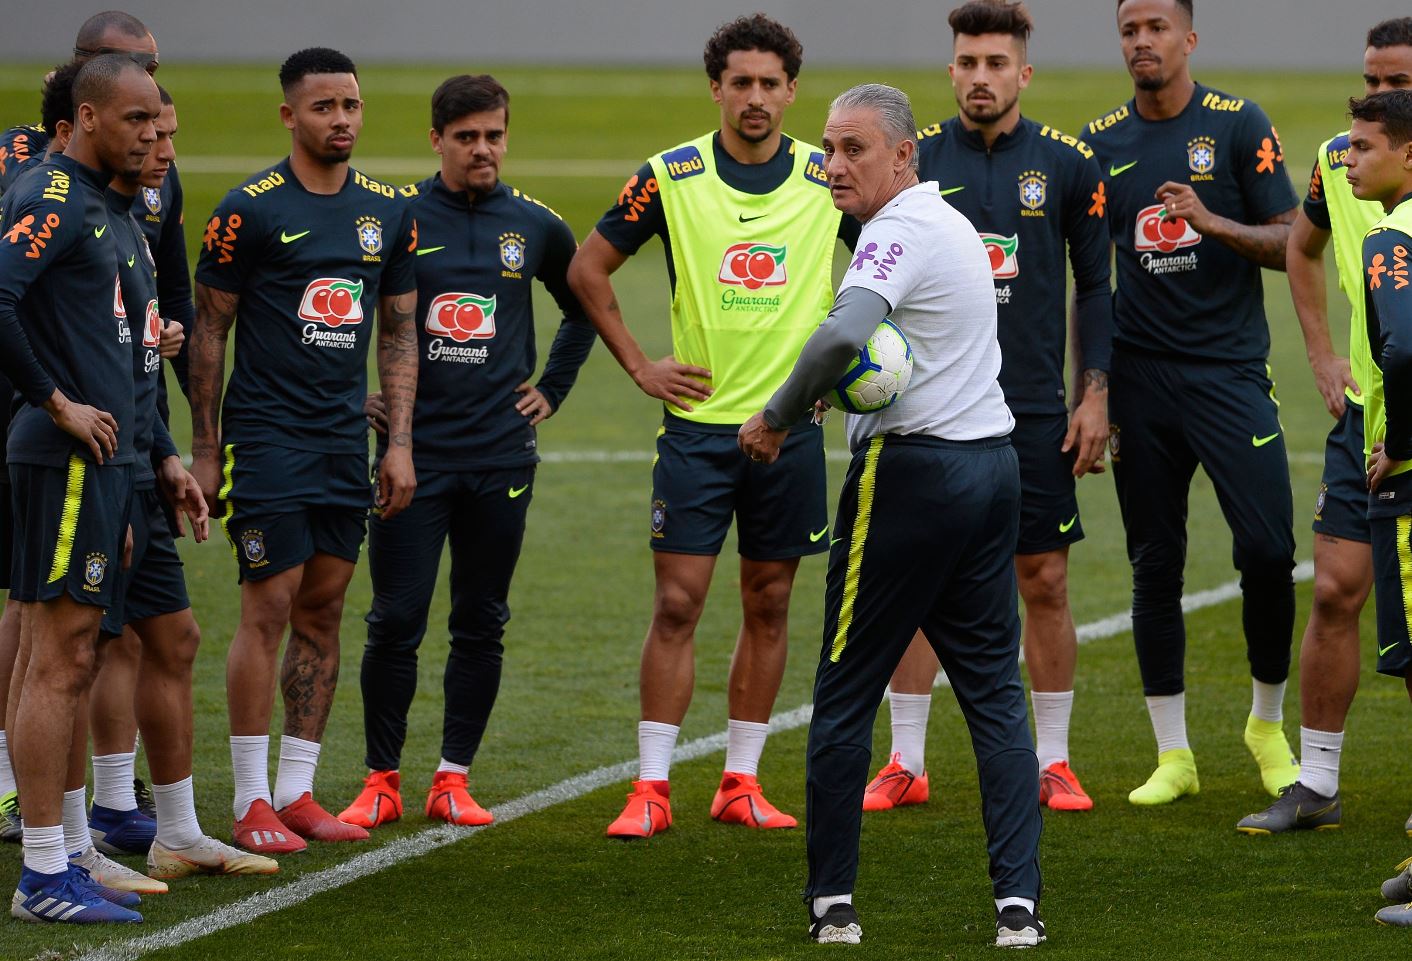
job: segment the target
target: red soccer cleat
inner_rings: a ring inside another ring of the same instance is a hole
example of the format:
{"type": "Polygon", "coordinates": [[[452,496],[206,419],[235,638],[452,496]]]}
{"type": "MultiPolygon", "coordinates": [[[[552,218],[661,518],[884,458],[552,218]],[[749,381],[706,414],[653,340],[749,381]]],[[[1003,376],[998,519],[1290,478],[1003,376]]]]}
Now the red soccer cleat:
{"type": "Polygon", "coordinates": [[[1040,775],[1040,804],[1053,810],[1068,811],[1086,811],[1092,809],[1093,801],[1085,792],[1076,776],[1070,768],[1067,761],[1058,761],[1045,768],[1040,775]]]}
{"type": "Polygon", "coordinates": [[[650,837],[671,827],[672,819],[669,798],[670,791],[669,782],[665,780],[645,781],[640,780],[632,782],[633,792],[627,796],[627,804],[617,819],[608,826],[606,836],[626,839],[650,837]]]}
{"type": "Polygon", "coordinates": [[[493,815],[477,803],[468,793],[466,775],[450,771],[437,771],[434,776],[432,787],[429,791],[425,810],[428,818],[444,820],[451,824],[466,826],[480,826],[492,823],[493,815]]]}
{"type": "Polygon", "coordinates": [[[400,792],[400,774],[396,771],[371,771],[365,779],[363,789],[355,800],[338,815],[338,820],[347,824],[369,829],[400,819],[403,811],[403,804],[400,792]]]}
{"type": "Polygon", "coordinates": [[[929,785],[927,773],[916,775],[900,763],[901,753],[893,753],[888,764],[883,767],[865,789],[863,808],[865,812],[887,810],[897,807],[927,803],[929,796],[929,785]]]}
{"type": "Polygon", "coordinates": [[[307,846],[303,839],[281,821],[267,801],[262,799],[254,802],[243,817],[234,822],[233,839],[236,845],[247,850],[264,855],[297,853],[306,850],[307,846]]]}
{"type": "Polygon", "coordinates": [[[728,771],[723,774],[720,785],[711,805],[710,813],[712,818],[723,823],[738,824],[757,829],[780,829],[797,827],[797,819],[780,811],[766,800],[756,777],[728,771]]]}
{"type": "Polygon", "coordinates": [[[291,830],[305,839],[326,842],[341,842],[367,840],[369,836],[368,831],[361,827],[340,821],[313,800],[310,792],[304,792],[299,798],[277,812],[280,820],[291,830]]]}

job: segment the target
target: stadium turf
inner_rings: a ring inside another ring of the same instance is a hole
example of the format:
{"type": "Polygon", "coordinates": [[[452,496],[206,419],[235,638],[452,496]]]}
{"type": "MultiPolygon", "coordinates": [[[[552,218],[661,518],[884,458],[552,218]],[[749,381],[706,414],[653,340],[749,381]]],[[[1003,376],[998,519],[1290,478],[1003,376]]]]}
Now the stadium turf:
{"type": "MultiPolygon", "coordinates": [[[[1136,810],[1124,798],[1148,773],[1155,754],[1126,633],[1093,642],[1081,653],[1072,740],[1073,761],[1097,805],[1090,815],[1048,816],[1042,851],[1049,953],[1061,958],[1186,957],[1386,956],[1405,945],[1402,934],[1374,927],[1378,884],[1412,848],[1401,829],[1412,799],[1403,767],[1408,706],[1400,684],[1368,673],[1353,712],[1344,762],[1345,827],[1338,833],[1257,839],[1236,835],[1234,821],[1268,803],[1239,738],[1249,699],[1238,602],[1225,602],[1190,617],[1189,716],[1203,793],[1166,809],[1136,810]]],[[[490,829],[292,907],[170,950],[163,957],[403,958],[448,951],[472,958],[767,958],[814,955],[804,940],[802,833],[759,834],[712,824],[705,814],[722,760],[717,753],[674,769],[675,829],[645,844],[611,844],[600,835],[620,806],[627,780],[490,829]]],[[[545,453],[514,593],[502,697],[470,779],[476,799],[492,807],[635,754],[637,657],[649,610],[648,463],[659,412],[598,348],[564,409],[540,431],[545,453]]],[[[495,71],[514,96],[505,179],[556,208],[582,237],[643,158],[717,123],[700,71],[520,68],[495,71]]],[[[857,901],[866,934],[856,957],[986,957],[993,930],[973,763],[955,701],[938,691],[929,740],[933,803],[867,819],[857,901]]],[[[41,928],[0,920],[0,958],[69,957],[140,935],[159,944],[169,926],[209,916],[244,897],[278,889],[425,828],[420,801],[438,757],[446,588],[435,599],[403,769],[407,816],[363,846],[314,845],[273,879],[204,879],[175,883],[171,895],[146,899],[143,929],[41,928]]],[[[177,141],[193,260],[205,218],[223,191],[286,150],[273,67],[184,67],[173,50],[158,76],[175,96],[181,128],[177,141]]],[[[197,802],[204,826],[218,836],[229,832],[230,773],[224,705],[224,655],[239,610],[232,557],[220,541],[184,548],[190,589],[205,639],[197,667],[197,802]]],[[[362,76],[369,117],[357,155],[364,170],[401,184],[436,169],[426,138],[429,91],[458,67],[367,67],[362,76]]],[[[1290,451],[1301,559],[1309,557],[1309,523],[1329,419],[1314,391],[1283,278],[1267,273],[1274,367],[1290,451]]],[[[1259,101],[1279,127],[1300,194],[1318,141],[1341,128],[1343,99],[1361,87],[1353,59],[1347,76],[1197,73],[1206,82],[1259,101]]],[[[1076,622],[1093,622],[1128,606],[1128,571],[1109,477],[1079,485],[1087,540],[1073,550],[1071,584],[1076,622]]],[[[343,686],[329,726],[317,793],[335,811],[356,793],[363,771],[358,669],[368,597],[366,566],[360,566],[345,609],[343,686]]],[[[684,743],[724,728],[726,671],[738,623],[731,543],[699,631],[696,701],[683,729],[684,743]]],[[[805,69],[787,130],[816,139],[830,97],[855,81],[887,79],[912,93],[919,123],[946,118],[954,109],[943,71],[805,69]]],[[[1130,95],[1115,56],[1112,71],[1040,72],[1025,97],[1026,112],[1070,133],[1130,95]]],[[[824,561],[803,563],[792,609],[793,654],[778,703],[781,711],[807,703],[819,641],[824,561]]],[[[655,243],[615,277],[627,320],[652,354],[669,350],[664,269],[655,243]]],[[[1197,477],[1191,500],[1190,590],[1207,589],[1231,580],[1229,537],[1205,477],[1197,477]]],[[[772,800],[802,816],[803,729],[774,736],[760,772],[772,800]]],[[[33,119],[41,65],[0,66],[0,123],[33,119]]],[[[0,846],[0,891],[18,874],[19,848],[0,846]]],[[[546,297],[538,315],[540,345],[547,346],[557,319],[546,297]]],[[[1286,731],[1297,740],[1297,696],[1291,683],[1286,731]]],[[[180,401],[172,425],[180,443],[190,434],[180,401]]],[[[1332,278],[1336,344],[1347,340],[1332,278]]],[[[1308,584],[1299,589],[1300,630],[1309,607],[1308,584]]],[[[829,462],[835,490],[844,463],[829,462]]],[[[835,423],[829,448],[845,450],[835,423]]],[[[888,743],[884,710],[877,749],[888,743]]]]}

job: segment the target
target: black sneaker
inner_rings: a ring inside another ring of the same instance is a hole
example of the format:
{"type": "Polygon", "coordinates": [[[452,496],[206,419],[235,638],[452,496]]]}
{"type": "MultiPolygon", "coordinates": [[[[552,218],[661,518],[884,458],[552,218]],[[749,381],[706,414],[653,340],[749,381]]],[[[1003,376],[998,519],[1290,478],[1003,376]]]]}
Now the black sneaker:
{"type": "Polygon", "coordinates": [[[156,813],[154,801],[149,788],[141,778],[134,778],[134,792],[137,810],[155,821],[156,813]]]}
{"type": "Polygon", "coordinates": [[[1036,946],[1046,940],[1045,926],[1037,915],[1021,905],[1009,905],[999,912],[996,923],[997,934],[995,943],[997,947],[1010,948],[1023,948],[1036,946]]]}
{"type": "Polygon", "coordinates": [[[1412,902],[1412,857],[1396,865],[1397,875],[1383,883],[1381,887],[1381,893],[1387,901],[1403,904],[1412,902]]]}
{"type": "Polygon", "coordinates": [[[1239,821],[1236,827],[1237,831],[1251,835],[1266,835],[1297,830],[1327,831],[1340,828],[1341,804],[1338,794],[1323,797],[1298,781],[1282,790],[1278,799],[1263,811],[1248,816],[1239,821]]]}
{"type": "Polygon", "coordinates": [[[861,928],[857,914],[851,903],[837,903],[829,907],[821,917],[813,914],[812,898],[809,905],[810,924],[809,931],[810,940],[822,944],[836,943],[849,944],[857,944],[861,942],[861,928]]]}

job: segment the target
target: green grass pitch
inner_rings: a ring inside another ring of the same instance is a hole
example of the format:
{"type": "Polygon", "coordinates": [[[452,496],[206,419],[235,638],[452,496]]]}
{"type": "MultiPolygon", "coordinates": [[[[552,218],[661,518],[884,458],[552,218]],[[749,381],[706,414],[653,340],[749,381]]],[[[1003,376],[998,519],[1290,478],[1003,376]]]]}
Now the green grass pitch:
{"type": "MultiPolygon", "coordinates": [[[[1092,642],[1080,656],[1071,752],[1097,807],[1089,815],[1045,816],[1043,909],[1053,958],[1380,957],[1405,949],[1405,934],[1375,927],[1379,883],[1412,848],[1402,829],[1412,798],[1404,765],[1408,705],[1400,684],[1368,673],[1351,718],[1344,764],[1345,828],[1332,834],[1250,839],[1233,832],[1236,819],[1268,803],[1239,738],[1249,699],[1238,602],[1223,603],[1189,617],[1189,716],[1203,793],[1162,810],[1137,810],[1124,799],[1155,759],[1128,634],[1092,642]]],[[[706,813],[722,758],[715,755],[679,765],[674,775],[675,829],[645,844],[609,843],[601,832],[620,807],[625,782],[505,824],[271,915],[160,953],[162,957],[358,959],[444,955],[475,958],[779,958],[816,956],[804,936],[802,832],[754,833],[713,824],[706,813]]],[[[500,805],[573,775],[635,757],[637,658],[650,607],[647,459],[660,414],[599,348],[563,411],[541,429],[542,468],[513,596],[502,697],[472,775],[472,793],[487,806],[500,805]]],[[[699,69],[519,68],[495,71],[514,95],[505,179],[560,211],[581,238],[645,156],[711,128],[718,120],[699,69]]],[[[939,690],[930,727],[931,805],[866,819],[857,900],[867,936],[850,958],[988,958],[993,930],[973,760],[954,699],[939,690]]],[[[438,757],[446,587],[434,603],[404,765],[406,817],[362,846],[314,845],[273,879],[197,879],[146,901],[142,931],[40,928],[0,921],[0,958],[67,957],[204,916],[249,895],[278,888],[427,827],[420,803],[438,757]]],[[[223,191],[288,150],[278,118],[276,68],[184,66],[174,50],[159,77],[175,96],[181,127],[178,145],[193,263],[202,225],[223,191]]],[[[239,608],[233,560],[222,542],[182,548],[204,641],[197,668],[197,800],[204,827],[225,837],[231,819],[222,667],[239,608]]],[[[362,76],[368,118],[355,161],[370,174],[405,183],[435,171],[426,135],[431,89],[459,66],[369,67],[362,76]]],[[[1283,277],[1266,274],[1274,366],[1291,456],[1301,560],[1310,553],[1309,524],[1329,419],[1315,394],[1283,277]]],[[[1345,75],[1197,73],[1201,80],[1260,102],[1282,132],[1287,162],[1301,196],[1316,144],[1341,128],[1344,98],[1361,90],[1354,50],[1345,75]]],[[[1129,575],[1109,476],[1079,485],[1088,539],[1072,552],[1072,599],[1076,622],[1088,623],[1128,607],[1129,575]]],[[[363,772],[358,667],[370,587],[361,565],[345,609],[343,683],[328,730],[317,793],[335,811],[356,793],[363,772]]],[[[729,543],[698,636],[698,684],[683,742],[724,728],[726,671],[738,623],[733,546],[729,543]]],[[[815,141],[831,96],[863,79],[893,82],[913,95],[919,124],[945,118],[955,110],[943,68],[927,71],[806,69],[786,129],[815,141]]],[[[1025,97],[1026,113],[1071,133],[1131,95],[1115,56],[1113,70],[1040,72],[1025,97]]],[[[793,655],[778,703],[781,712],[807,703],[820,636],[824,560],[803,562],[792,609],[793,655]]],[[[656,244],[615,277],[627,319],[650,353],[669,350],[666,280],[656,244]]],[[[1230,581],[1230,540],[1205,477],[1197,476],[1191,500],[1190,590],[1230,581]]],[[[776,803],[802,816],[803,729],[772,738],[761,774],[776,803]]],[[[42,65],[0,66],[0,122],[34,120],[42,65]]],[[[547,297],[539,302],[539,343],[546,348],[557,320],[547,297]]],[[[0,882],[18,875],[19,848],[0,848],[0,882]]],[[[1298,703],[1291,684],[1286,731],[1297,739],[1298,703]]],[[[173,428],[181,443],[188,435],[186,410],[177,402],[173,428]]],[[[1336,345],[1347,335],[1333,282],[1336,345]]],[[[1311,600],[1307,583],[1299,589],[1300,631],[1311,600]]],[[[881,712],[879,753],[887,747],[886,711],[881,712]]],[[[845,450],[835,423],[829,448],[845,450]]],[[[830,461],[835,489],[844,464],[830,461]]]]}

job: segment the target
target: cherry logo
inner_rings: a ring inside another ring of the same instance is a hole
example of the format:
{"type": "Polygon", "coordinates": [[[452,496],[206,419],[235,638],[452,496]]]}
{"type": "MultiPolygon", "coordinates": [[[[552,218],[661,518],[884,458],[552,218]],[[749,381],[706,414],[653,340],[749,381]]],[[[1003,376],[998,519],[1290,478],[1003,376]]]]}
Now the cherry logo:
{"type": "Polygon", "coordinates": [[[745,287],[753,291],[762,287],[784,285],[787,281],[785,266],[786,246],[761,243],[743,243],[730,246],[725,252],[718,276],[720,283],[745,287]]]}
{"type": "Polygon", "coordinates": [[[301,300],[298,315],[301,320],[320,323],[330,327],[360,324],[364,318],[361,301],[364,283],[337,278],[320,278],[309,284],[301,300]]]}
{"type": "Polygon", "coordinates": [[[1146,208],[1139,213],[1136,220],[1135,249],[1140,252],[1147,251],[1169,253],[1180,248],[1195,246],[1201,242],[1201,235],[1195,231],[1184,218],[1168,216],[1164,205],[1158,204],[1146,208]]]}
{"type": "Polygon", "coordinates": [[[159,314],[159,308],[157,299],[153,299],[148,302],[145,313],[142,341],[144,348],[158,348],[160,343],[162,324],[159,314]]]}
{"type": "Polygon", "coordinates": [[[1018,235],[1007,237],[998,234],[982,233],[979,236],[985,247],[994,279],[1009,279],[1020,275],[1017,257],[1018,247],[1018,235]]]}
{"type": "Polygon", "coordinates": [[[451,292],[438,295],[429,305],[425,321],[425,331],[433,336],[446,337],[458,343],[474,339],[489,339],[494,337],[496,332],[495,322],[496,296],[482,297],[476,294],[451,292]]]}

